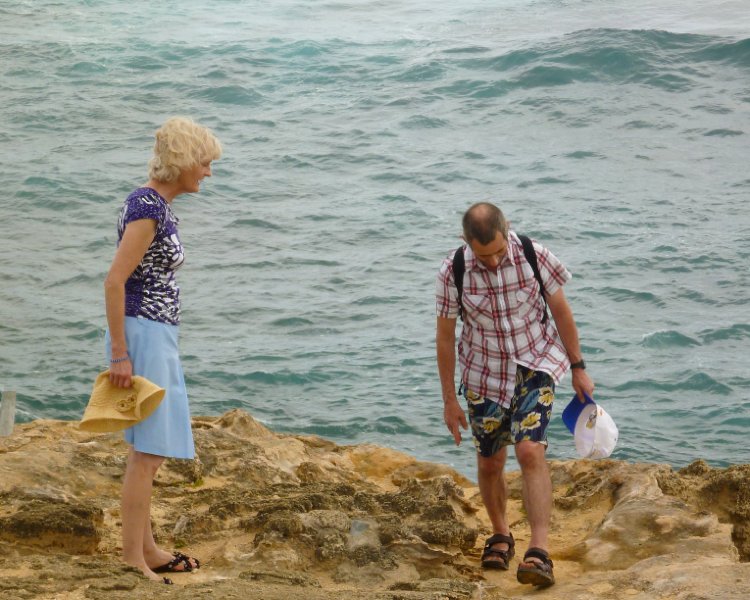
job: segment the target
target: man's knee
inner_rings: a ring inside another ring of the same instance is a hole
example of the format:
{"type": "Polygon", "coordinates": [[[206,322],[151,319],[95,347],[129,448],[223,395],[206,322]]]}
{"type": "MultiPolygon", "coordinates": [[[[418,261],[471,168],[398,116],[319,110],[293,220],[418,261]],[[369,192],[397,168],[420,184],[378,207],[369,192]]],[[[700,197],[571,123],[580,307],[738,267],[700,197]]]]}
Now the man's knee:
{"type": "Polygon", "coordinates": [[[504,447],[497,451],[494,455],[487,457],[477,454],[477,460],[478,470],[480,475],[489,475],[501,473],[504,468],[507,456],[507,449],[504,447]]]}
{"type": "Polygon", "coordinates": [[[522,470],[537,468],[546,465],[545,453],[546,447],[541,443],[529,441],[523,441],[516,444],[515,449],[516,458],[522,470]]]}

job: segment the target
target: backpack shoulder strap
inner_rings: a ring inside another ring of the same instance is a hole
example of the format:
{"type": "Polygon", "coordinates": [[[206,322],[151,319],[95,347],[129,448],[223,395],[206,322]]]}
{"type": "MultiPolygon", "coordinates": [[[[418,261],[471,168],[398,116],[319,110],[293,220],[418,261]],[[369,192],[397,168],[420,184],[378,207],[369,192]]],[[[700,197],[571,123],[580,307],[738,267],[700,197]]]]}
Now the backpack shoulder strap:
{"type": "Polygon", "coordinates": [[[452,263],[452,269],[456,288],[458,293],[459,315],[460,319],[463,320],[463,315],[464,311],[462,298],[463,282],[465,270],[464,247],[460,246],[455,252],[452,263]]]}
{"type": "Polygon", "coordinates": [[[547,321],[548,317],[547,308],[547,303],[545,295],[545,287],[540,274],[536,252],[530,238],[524,235],[517,234],[519,239],[522,243],[524,254],[532,269],[535,277],[540,287],[540,293],[545,305],[544,314],[541,322],[543,323],[547,321]]]}

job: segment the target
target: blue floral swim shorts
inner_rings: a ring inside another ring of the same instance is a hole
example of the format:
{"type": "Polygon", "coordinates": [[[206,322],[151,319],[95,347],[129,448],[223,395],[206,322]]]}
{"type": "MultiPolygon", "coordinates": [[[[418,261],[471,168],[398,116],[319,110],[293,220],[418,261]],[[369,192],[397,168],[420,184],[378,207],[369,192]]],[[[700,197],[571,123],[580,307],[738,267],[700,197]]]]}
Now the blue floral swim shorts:
{"type": "Polygon", "coordinates": [[[502,407],[499,403],[481,396],[469,390],[462,384],[459,391],[466,398],[474,444],[480,454],[485,457],[490,457],[503,447],[523,441],[532,441],[547,445],[547,429],[551,418],[555,387],[553,378],[548,374],[540,371],[534,371],[520,365],[517,368],[514,394],[509,408],[502,407]]]}

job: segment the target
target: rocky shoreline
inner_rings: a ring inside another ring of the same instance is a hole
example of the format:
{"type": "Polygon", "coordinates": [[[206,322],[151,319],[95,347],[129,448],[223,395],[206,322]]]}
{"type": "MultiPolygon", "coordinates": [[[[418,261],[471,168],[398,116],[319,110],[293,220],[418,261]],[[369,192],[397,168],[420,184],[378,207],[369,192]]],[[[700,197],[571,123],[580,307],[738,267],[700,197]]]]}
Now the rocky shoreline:
{"type": "MultiPolygon", "coordinates": [[[[73,422],[42,420],[18,426],[10,437],[0,438],[0,599],[113,599],[180,598],[285,600],[303,595],[305,599],[448,600],[502,600],[530,597],[556,599],[737,600],[750,598],[750,464],[715,470],[700,460],[677,472],[667,465],[633,464],[613,460],[552,462],[554,501],[550,549],[558,583],[548,590],[535,590],[515,582],[516,556],[509,572],[483,572],[478,564],[483,540],[491,533],[475,484],[446,466],[421,462],[399,452],[371,445],[340,446],[319,437],[278,434],[270,431],[239,409],[217,417],[194,417],[193,426],[199,460],[166,462],[158,474],[153,502],[154,530],[161,544],[200,557],[205,565],[197,572],[173,576],[175,587],[152,583],[119,562],[119,492],[127,448],[119,435],[81,433],[73,422]]],[[[510,473],[509,515],[521,555],[530,536],[522,508],[520,474],[510,473]]]]}

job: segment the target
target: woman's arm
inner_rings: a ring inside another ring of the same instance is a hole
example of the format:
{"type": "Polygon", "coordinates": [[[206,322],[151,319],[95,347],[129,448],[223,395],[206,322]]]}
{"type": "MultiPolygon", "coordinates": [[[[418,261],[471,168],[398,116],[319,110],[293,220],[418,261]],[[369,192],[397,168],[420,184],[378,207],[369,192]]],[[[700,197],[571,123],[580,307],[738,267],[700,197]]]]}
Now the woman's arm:
{"type": "MultiPolygon", "coordinates": [[[[156,221],[149,219],[141,219],[128,223],[104,283],[106,312],[111,342],[111,351],[113,360],[129,356],[124,328],[125,308],[125,282],[142,260],[156,234],[156,221]]],[[[110,381],[117,387],[131,387],[132,365],[129,359],[127,360],[110,364],[110,381]]]]}

